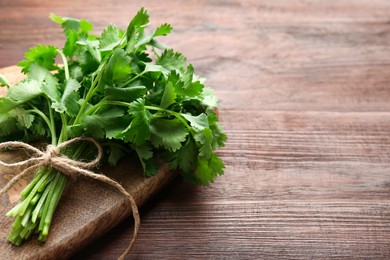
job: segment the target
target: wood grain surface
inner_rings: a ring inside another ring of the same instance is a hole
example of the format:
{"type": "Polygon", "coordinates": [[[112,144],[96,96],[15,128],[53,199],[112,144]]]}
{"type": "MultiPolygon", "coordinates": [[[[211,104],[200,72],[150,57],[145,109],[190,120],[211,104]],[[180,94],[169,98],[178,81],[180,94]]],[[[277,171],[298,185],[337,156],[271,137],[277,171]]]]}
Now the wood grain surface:
{"type": "MultiPolygon", "coordinates": [[[[193,186],[178,178],[141,209],[142,224],[138,241],[129,259],[315,259],[319,258],[390,259],[390,2],[385,0],[331,0],[327,1],[285,0],[268,1],[256,0],[127,1],[121,0],[52,1],[44,0],[0,0],[0,67],[17,64],[28,47],[40,43],[62,46],[63,38],[61,29],[47,19],[50,12],[65,16],[82,17],[94,23],[96,32],[100,32],[110,21],[125,29],[130,17],[143,5],[152,13],[152,27],[167,21],[174,26],[174,33],[165,39],[165,43],[186,55],[198,73],[207,78],[208,85],[214,88],[220,99],[220,118],[229,138],[225,148],[218,151],[227,167],[224,176],[208,187],[193,186]]],[[[125,249],[130,238],[132,227],[127,220],[74,255],[72,259],[114,259],[125,249]]]]}

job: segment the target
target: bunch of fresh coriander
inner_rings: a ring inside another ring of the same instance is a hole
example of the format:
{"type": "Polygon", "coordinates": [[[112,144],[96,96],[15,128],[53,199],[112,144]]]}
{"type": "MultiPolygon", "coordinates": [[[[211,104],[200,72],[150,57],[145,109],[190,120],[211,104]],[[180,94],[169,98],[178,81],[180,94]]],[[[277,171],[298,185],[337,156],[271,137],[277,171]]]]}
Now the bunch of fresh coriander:
{"type": "MultiPolygon", "coordinates": [[[[142,7],[124,31],[111,24],[104,30],[100,36],[91,34],[92,24],[87,21],[51,15],[51,19],[62,26],[67,40],[62,50],[54,46],[40,45],[30,49],[25,55],[26,59],[18,63],[26,75],[25,79],[9,89],[8,94],[0,99],[0,141],[17,140],[25,142],[43,141],[56,145],[76,137],[83,136],[94,137],[101,145],[106,153],[105,160],[114,167],[120,158],[131,151],[135,151],[142,165],[145,176],[152,176],[157,173],[158,163],[161,159],[169,163],[172,169],[179,169],[183,176],[193,183],[205,185],[213,181],[216,176],[223,174],[224,164],[214,151],[225,144],[226,136],[218,122],[218,118],[216,113],[217,99],[210,88],[205,87],[203,79],[194,74],[194,69],[182,54],[167,48],[157,41],[156,37],[165,36],[171,32],[172,28],[169,24],[164,24],[149,32],[144,31],[149,24],[149,13],[142,7]],[[61,60],[61,65],[55,63],[57,55],[61,60]]],[[[10,242],[19,245],[36,232],[40,241],[46,240],[55,210],[68,179],[65,174],[46,166],[39,169],[30,183],[21,193],[21,201],[6,214],[15,218],[9,237],[10,242]]],[[[63,153],[70,158],[77,160],[87,160],[95,156],[87,144],[82,143],[65,149],[63,153]]],[[[0,84],[7,85],[6,81],[0,78],[0,84]]]]}

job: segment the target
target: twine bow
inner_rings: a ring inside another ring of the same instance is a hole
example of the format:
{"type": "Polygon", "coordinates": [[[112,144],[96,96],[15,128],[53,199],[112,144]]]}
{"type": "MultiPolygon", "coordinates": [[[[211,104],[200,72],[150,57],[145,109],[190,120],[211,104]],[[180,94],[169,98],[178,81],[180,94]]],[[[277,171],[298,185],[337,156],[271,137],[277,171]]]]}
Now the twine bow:
{"type": "Polygon", "coordinates": [[[34,172],[33,170],[42,166],[49,166],[59,171],[68,176],[79,174],[98,180],[111,186],[127,197],[131,206],[135,225],[132,239],[124,253],[118,259],[124,259],[132,249],[137,238],[140,225],[140,219],[138,209],[134,199],[119,183],[104,175],[95,173],[89,170],[87,170],[97,166],[102,156],[103,152],[101,147],[95,139],[87,137],[78,137],[62,143],[57,146],[49,145],[47,146],[46,151],[42,151],[26,143],[14,141],[0,143],[0,150],[6,148],[21,148],[34,153],[38,156],[14,163],[7,163],[0,160],[0,165],[7,167],[28,167],[18,174],[9,181],[6,186],[0,190],[0,196],[4,195],[6,192],[22,178],[34,172]],[[95,159],[89,162],[84,162],[73,160],[61,154],[60,150],[73,143],[80,142],[83,141],[88,141],[94,144],[97,149],[98,153],[95,159]]]}

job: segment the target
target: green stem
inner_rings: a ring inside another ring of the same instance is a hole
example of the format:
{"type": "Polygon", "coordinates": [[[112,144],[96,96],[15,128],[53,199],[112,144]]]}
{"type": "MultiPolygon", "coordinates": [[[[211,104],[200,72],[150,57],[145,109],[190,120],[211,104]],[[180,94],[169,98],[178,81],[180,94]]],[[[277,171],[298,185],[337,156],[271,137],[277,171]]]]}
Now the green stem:
{"type": "Polygon", "coordinates": [[[85,114],[88,115],[90,115],[94,113],[101,107],[105,105],[105,103],[108,98],[106,95],[101,101],[93,106],[88,110],[87,110],[85,114]]]}
{"type": "Polygon", "coordinates": [[[30,105],[33,109],[27,111],[38,114],[46,123],[47,124],[51,134],[52,142],[54,144],[56,144],[57,141],[56,137],[56,133],[55,128],[52,123],[46,115],[34,106],[31,103],[30,105]]]}
{"type": "Polygon", "coordinates": [[[174,116],[180,121],[182,122],[184,126],[188,129],[192,136],[196,135],[192,127],[188,124],[186,119],[182,117],[180,113],[170,110],[159,107],[151,106],[144,106],[145,108],[149,110],[153,110],[163,112],[170,114],[174,116]]]}
{"type": "Polygon", "coordinates": [[[60,143],[67,140],[67,127],[68,123],[67,122],[67,118],[66,114],[62,113],[60,113],[61,120],[62,124],[61,130],[59,138],[58,143],[60,143]]]}
{"type": "Polygon", "coordinates": [[[62,51],[58,49],[57,50],[57,51],[60,55],[62,59],[64,67],[66,81],[68,81],[70,77],[69,73],[69,69],[68,64],[66,57],[62,51]]]}
{"type": "Polygon", "coordinates": [[[51,101],[47,100],[48,102],[48,106],[50,121],[51,125],[50,123],[50,126],[53,131],[52,132],[51,138],[52,136],[52,145],[56,145],[57,143],[57,138],[55,126],[55,122],[53,112],[53,108],[52,110],[50,102],[51,101]]]}
{"type": "Polygon", "coordinates": [[[122,88],[127,85],[129,84],[140,77],[148,71],[143,71],[142,73],[138,74],[124,83],[122,83],[122,84],[118,86],[118,88],[122,88]]]}
{"type": "Polygon", "coordinates": [[[91,85],[91,88],[89,89],[85,98],[81,105],[80,109],[73,123],[74,124],[78,124],[82,115],[83,115],[87,105],[89,101],[94,95],[98,89],[96,87],[101,77],[104,70],[105,66],[106,63],[104,63],[101,68],[97,75],[94,79],[91,85]]]}
{"type": "MultiPolygon", "coordinates": [[[[177,112],[159,107],[151,106],[145,106],[144,105],[145,109],[163,112],[168,114],[172,115],[182,122],[184,126],[188,129],[192,136],[196,135],[195,134],[195,132],[191,126],[190,126],[185,118],[183,118],[181,114],[177,112]]],[[[127,107],[130,106],[130,103],[119,101],[104,101],[106,102],[100,104],[100,106],[107,105],[112,105],[123,106],[127,107]]]]}

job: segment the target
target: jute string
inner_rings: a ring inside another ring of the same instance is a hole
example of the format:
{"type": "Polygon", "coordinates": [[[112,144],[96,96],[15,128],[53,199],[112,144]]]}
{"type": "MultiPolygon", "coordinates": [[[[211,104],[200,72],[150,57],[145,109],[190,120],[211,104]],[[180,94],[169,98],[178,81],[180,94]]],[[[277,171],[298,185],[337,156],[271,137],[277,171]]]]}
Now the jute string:
{"type": "Polygon", "coordinates": [[[0,196],[2,196],[14,185],[22,178],[36,172],[33,170],[43,166],[49,166],[59,171],[68,176],[73,176],[79,174],[89,177],[107,184],[115,188],[129,200],[132,210],[135,225],[132,239],[125,251],[118,259],[124,259],[132,249],[137,238],[140,225],[140,219],[138,209],[134,199],[119,183],[104,175],[95,173],[87,169],[96,167],[101,159],[103,154],[102,148],[95,139],[87,137],[78,137],[62,143],[57,146],[49,145],[47,146],[46,151],[42,151],[28,144],[22,142],[14,141],[0,143],[0,150],[7,148],[21,148],[29,152],[35,153],[36,157],[31,157],[22,161],[14,163],[7,163],[0,160],[0,165],[7,167],[26,167],[23,171],[12,178],[0,191],[0,196]],[[73,143],[80,142],[82,141],[89,141],[95,145],[98,153],[94,160],[87,162],[83,162],[71,159],[61,154],[60,150],[73,143]]]}

